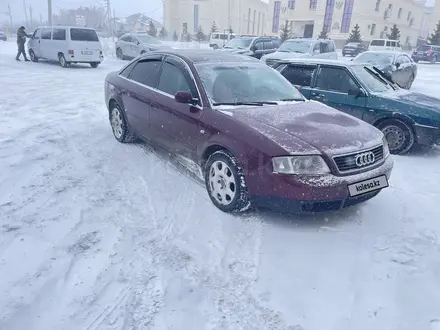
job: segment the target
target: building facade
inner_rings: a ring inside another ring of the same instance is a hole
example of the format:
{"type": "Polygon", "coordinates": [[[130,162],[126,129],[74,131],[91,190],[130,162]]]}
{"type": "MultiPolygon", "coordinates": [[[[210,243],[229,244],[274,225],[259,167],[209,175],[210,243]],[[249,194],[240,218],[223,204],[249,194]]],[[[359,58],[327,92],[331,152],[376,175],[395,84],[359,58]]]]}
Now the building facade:
{"type": "Polygon", "coordinates": [[[400,40],[403,47],[410,48],[416,45],[423,26],[426,26],[427,14],[423,0],[304,0],[270,0],[269,7],[272,23],[269,30],[272,35],[279,35],[281,26],[287,22],[294,37],[317,37],[324,28],[328,35],[340,47],[344,44],[354,26],[359,24],[363,40],[367,42],[377,38],[386,38],[392,26],[396,24],[400,30],[400,40]]]}
{"type": "Polygon", "coordinates": [[[250,34],[263,35],[269,32],[269,23],[272,21],[268,14],[268,4],[260,0],[164,0],[164,24],[170,36],[175,32],[180,36],[185,28],[189,34],[195,34],[199,26],[201,26],[205,34],[208,34],[214,22],[215,22],[219,32],[228,31],[230,27],[235,34],[250,34]]]}

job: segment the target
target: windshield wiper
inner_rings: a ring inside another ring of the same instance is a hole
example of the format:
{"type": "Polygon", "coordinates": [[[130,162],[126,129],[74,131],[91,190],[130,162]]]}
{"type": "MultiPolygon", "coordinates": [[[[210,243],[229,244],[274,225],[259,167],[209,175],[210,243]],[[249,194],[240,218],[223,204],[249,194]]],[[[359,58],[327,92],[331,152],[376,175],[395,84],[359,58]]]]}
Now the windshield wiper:
{"type": "MultiPolygon", "coordinates": [[[[397,86],[396,85],[396,83],[391,79],[381,70],[375,66],[373,66],[373,69],[379,74],[391,85],[392,85],[393,88],[397,86]]],[[[396,88],[394,88],[396,89],[398,88],[396,88]]]]}
{"type": "Polygon", "coordinates": [[[380,73],[381,71],[380,70],[376,68],[375,71],[371,70],[371,69],[365,66],[364,68],[371,74],[378,78],[379,80],[382,81],[385,85],[388,85],[391,86],[395,90],[397,89],[393,86],[393,84],[390,84],[389,80],[387,78],[384,78],[384,74],[383,73],[380,73]],[[379,70],[380,72],[376,71],[376,69],[379,70]]]}
{"type": "Polygon", "coordinates": [[[231,49],[233,48],[229,46],[225,46],[223,48],[227,49],[231,49]]]}
{"type": "Polygon", "coordinates": [[[259,102],[218,102],[211,104],[214,106],[229,105],[234,106],[245,105],[254,106],[273,105],[278,105],[278,103],[273,101],[263,101],[259,102]]]}
{"type": "Polygon", "coordinates": [[[301,101],[305,101],[304,99],[296,98],[284,98],[286,99],[281,99],[280,101],[286,102],[295,101],[299,101],[297,102],[301,101]]]}

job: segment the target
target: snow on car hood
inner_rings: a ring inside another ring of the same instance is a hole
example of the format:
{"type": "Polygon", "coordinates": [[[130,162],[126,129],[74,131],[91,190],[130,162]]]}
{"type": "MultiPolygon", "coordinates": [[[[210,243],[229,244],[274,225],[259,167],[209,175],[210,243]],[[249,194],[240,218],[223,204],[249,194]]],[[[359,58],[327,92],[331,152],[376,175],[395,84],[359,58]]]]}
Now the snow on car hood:
{"type": "Polygon", "coordinates": [[[404,91],[400,91],[395,93],[393,98],[404,102],[409,105],[416,107],[422,107],[427,108],[436,112],[440,114],[440,99],[429,96],[424,94],[412,92],[404,91]]]}
{"type": "Polygon", "coordinates": [[[266,59],[277,60],[281,60],[297,58],[306,57],[311,57],[310,54],[306,53],[288,52],[274,52],[274,53],[266,55],[264,57],[265,61],[266,59]]]}
{"type": "Polygon", "coordinates": [[[316,150],[331,156],[344,153],[354,152],[381,145],[383,136],[381,132],[369,124],[320,103],[312,101],[307,101],[284,105],[261,107],[240,107],[230,111],[235,119],[251,127],[267,137],[291,153],[307,153],[305,145],[297,142],[302,141],[316,150]],[[290,135],[290,141],[285,137],[290,135]],[[300,150],[296,149],[301,146],[300,150]]]}

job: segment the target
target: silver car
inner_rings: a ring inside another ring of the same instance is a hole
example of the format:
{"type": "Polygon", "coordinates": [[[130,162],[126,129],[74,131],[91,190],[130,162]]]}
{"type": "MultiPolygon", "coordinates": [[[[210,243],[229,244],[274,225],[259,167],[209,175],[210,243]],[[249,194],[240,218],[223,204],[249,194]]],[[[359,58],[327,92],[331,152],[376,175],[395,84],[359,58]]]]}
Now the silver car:
{"type": "Polygon", "coordinates": [[[338,58],[334,41],[326,39],[304,39],[301,38],[297,39],[291,39],[284,41],[277,51],[271,54],[264,56],[260,59],[270,66],[274,65],[277,61],[298,58],[312,58],[333,59],[337,60],[338,58]]]}
{"type": "Polygon", "coordinates": [[[171,49],[171,47],[163,43],[157,39],[151,36],[146,33],[128,33],[123,35],[122,35],[120,39],[116,41],[115,46],[116,54],[119,59],[131,59],[136,57],[144,53],[161,49],[171,49]]]}

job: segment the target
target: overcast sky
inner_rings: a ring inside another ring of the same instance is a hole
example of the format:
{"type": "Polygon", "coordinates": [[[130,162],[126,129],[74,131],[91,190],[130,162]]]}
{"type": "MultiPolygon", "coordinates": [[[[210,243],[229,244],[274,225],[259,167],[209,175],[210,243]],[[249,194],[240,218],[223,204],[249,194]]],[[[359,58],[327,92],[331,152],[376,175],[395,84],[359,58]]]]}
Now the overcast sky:
{"type": "MultiPolygon", "coordinates": [[[[161,0],[111,0],[111,5],[116,11],[116,16],[125,16],[136,13],[143,13],[151,17],[156,20],[162,21],[163,16],[162,9],[162,4],[161,0]]],[[[23,6],[23,0],[0,0],[0,22],[8,19],[5,13],[7,12],[8,4],[10,4],[14,23],[21,23],[25,18],[23,6]]],[[[56,13],[60,8],[76,8],[83,6],[98,5],[98,3],[104,4],[104,0],[52,0],[53,12],[56,13]]],[[[40,13],[43,15],[43,19],[47,20],[47,0],[24,0],[28,9],[30,5],[33,7],[34,16],[38,21],[40,13]]],[[[435,0],[426,0],[432,5],[434,4],[435,0]]]]}

